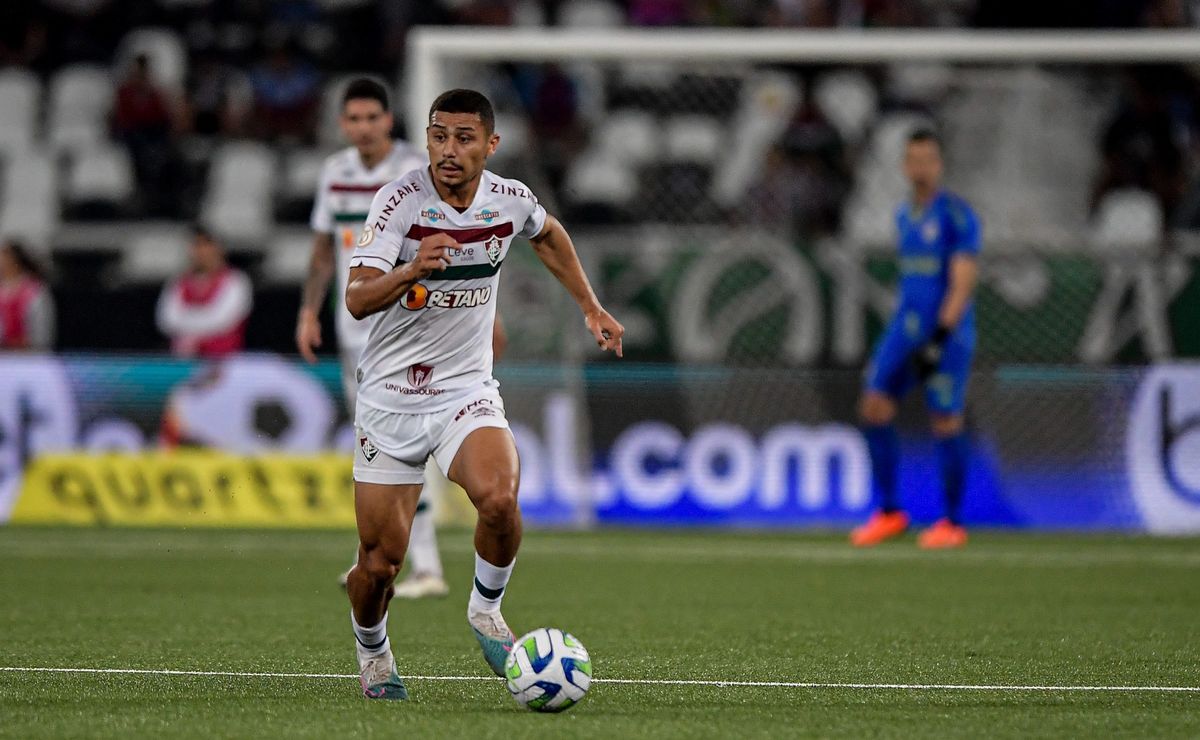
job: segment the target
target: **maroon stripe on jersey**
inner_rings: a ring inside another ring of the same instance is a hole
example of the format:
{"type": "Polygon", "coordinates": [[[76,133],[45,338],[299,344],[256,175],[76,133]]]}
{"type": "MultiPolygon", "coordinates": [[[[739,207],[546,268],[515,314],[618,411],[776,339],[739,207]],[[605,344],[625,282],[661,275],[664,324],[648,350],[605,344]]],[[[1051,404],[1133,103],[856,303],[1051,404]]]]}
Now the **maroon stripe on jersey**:
{"type": "Polygon", "coordinates": [[[375,193],[388,183],[383,183],[375,185],[343,184],[336,183],[330,185],[330,190],[334,192],[375,193]]]}
{"type": "Polygon", "coordinates": [[[411,226],[405,237],[418,240],[437,234],[447,234],[461,244],[485,241],[492,236],[504,238],[513,234],[513,222],[506,222],[495,226],[470,229],[449,229],[416,225],[411,226]]]}

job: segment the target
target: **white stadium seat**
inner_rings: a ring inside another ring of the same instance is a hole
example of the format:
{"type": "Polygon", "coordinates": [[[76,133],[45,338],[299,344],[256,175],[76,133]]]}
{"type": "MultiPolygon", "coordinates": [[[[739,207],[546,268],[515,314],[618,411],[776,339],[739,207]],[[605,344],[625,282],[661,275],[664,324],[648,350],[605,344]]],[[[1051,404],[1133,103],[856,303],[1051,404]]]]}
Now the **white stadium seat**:
{"type": "Polygon", "coordinates": [[[265,144],[246,142],[233,142],[221,146],[214,155],[209,176],[207,192],[202,209],[202,220],[215,234],[240,246],[255,248],[266,238],[273,224],[272,212],[276,170],[275,151],[265,144]]]}
{"type": "Polygon", "coordinates": [[[875,89],[863,73],[851,70],[845,70],[825,74],[816,82],[813,94],[818,109],[848,143],[855,144],[861,141],[868,127],[877,114],[878,101],[875,89]]]}
{"type": "Polygon", "coordinates": [[[53,157],[47,152],[36,150],[27,150],[9,158],[4,169],[3,198],[0,204],[0,234],[22,237],[36,247],[47,245],[59,223],[60,215],[59,191],[57,184],[57,170],[53,157]]]}
{"type": "Polygon", "coordinates": [[[0,154],[25,150],[32,145],[36,137],[42,92],[42,84],[36,75],[26,70],[10,68],[0,70],[0,154]]]}
{"type": "Polygon", "coordinates": [[[120,268],[121,278],[131,282],[161,284],[183,272],[188,265],[188,252],[192,237],[190,230],[184,227],[155,227],[136,232],[123,247],[120,268]]]}
{"type": "Polygon", "coordinates": [[[282,230],[273,235],[267,245],[265,256],[262,265],[262,274],[265,281],[276,284],[300,284],[306,279],[312,246],[312,235],[306,228],[282,230]]]}
{"type": "Polygon", "coordinates": [[[559,7],[558,16],[559,25],[565,28],[590,28],[599,29],[620,27],[626,25],[627,19],[626,15],[619,5],[608,0],[568,0],[559,7]]]}
{"type": "Polygon", "coordinates": [[[625,164],[596,152],[577,157],[572,163],[566,175],[565,189],[568,197],[575,203],[600,203],[616,206],[621,206],[628,202],[637,191],[637,179],[633,171],[625,164]]]}
{"type": "Polygon", "coordinates": [[[602,121],[596,136],[596,143],[603,155],[634,166],[665,157],[658,121],[648,112],[633,110],[614,111],[602,121]]]}
{"type": "Polygon", "coordinates": [[[129,155],[122,147],[109,143],[104,143],[95,147],[77,152],[67,172],[64,190],[67,203],[102,202],[121,205],[135,193],[136,185],[132,164],[129,155]]]}
{"type": "Polygon", "coordinates": [[[50,83],[47,123],[49,142],[56,151],[69,150],[94,146],[106,138],[108,129],[108,117],[112,107],[114,94],[114,82],[107,68],[96,65],[81,64],[65,67],[54,76],[50,83]]]}
{"type": "Polygon", "coordinates": [[[1109,249],[1134,249],[1155,247],[1161,242],[1164,220],[1161,205],[1152,193],[1137,189],[1121,189],[1108,192],[1100,202],[1093,222],[1091,241],[1094,246],[1109,249]]]}
{"type": "Polygon", "coordinates": [[[715,118],[705,115],[679,115],[669,119],[664,126],[663,138],[667,156],[671,161],[706,164],[712,163],[717,157],[721,150],[724,138],[723,130],[720,124],[715,118]]]}
{"type": "Polygon", "coordinates": [[[281,193],[285,198],[296,199],[312,199],[318,187],[325,154],[322,150],[302,148],[289,152],[284,158],[281,182],[281,193]]]}
{"type": "Polygon", "coordinates": [[[126,75],[136,57],[143,54],[148,57],[151,74],[155,82],[170,94],[177,95],[182,93],[186,82],[188,67],[187,51],[184,41],[176,31],[164,28],[141,28],[130,31],[123,37],[118,47],[113,67],[118,77],[126,75]]]}

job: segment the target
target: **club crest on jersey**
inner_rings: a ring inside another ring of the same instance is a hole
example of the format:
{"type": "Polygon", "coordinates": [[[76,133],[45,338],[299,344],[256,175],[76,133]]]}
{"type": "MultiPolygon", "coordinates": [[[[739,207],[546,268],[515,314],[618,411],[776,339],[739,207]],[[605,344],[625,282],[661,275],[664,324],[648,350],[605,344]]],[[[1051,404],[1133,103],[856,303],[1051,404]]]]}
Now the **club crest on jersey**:
{"type": "Polygon", "coordinates": [[[434,368],[433,366],[421,364],[414,364],[408,369],[407,376],[409,384],[414,388],[421,388],[425,386],[430,382],[434,368]]]}
{"type": "Polygon", "coordinates": [[[357,241],[357,245],[360,247],[365,247],[371,244],[375,237],[374,229],[369,225],[364,227],[357,241]]]}
{"type": "Polygon", "coordinates": [[[440,210],[430,207],[421,211],[420,216],[433,222],[436,222],[447,219],[446,214],[440,210]]]}
{"type": "Polygon", "coordinates": [[[368,437],[364,435],[359,435],[359,444],[365,459],[368,463],[373,462],[378,453],[378,449],[368,437]]]}
{"type": "Polygon", "coordinates": [[[502,251],[502,241],[494,235],[485,242],[485,251],[490,263],[495,266],[500,258],[502,251]]]}
{"type": "Polygon", "coordinates": [[[486,208],[474,216],[474,220],[478,221],[482,221],[488,224],[490,224],[496,219],[500,217],[501,213],[497,210],[488,210],[486,208]]]}
{"type": "Polygon", "coordinates": [[[938,222],[935,220],[929,220],[924,223],[921,228],[921,232],[923,240],[928,243],[935,242],[939,236],[940,230],[938,222]]]}

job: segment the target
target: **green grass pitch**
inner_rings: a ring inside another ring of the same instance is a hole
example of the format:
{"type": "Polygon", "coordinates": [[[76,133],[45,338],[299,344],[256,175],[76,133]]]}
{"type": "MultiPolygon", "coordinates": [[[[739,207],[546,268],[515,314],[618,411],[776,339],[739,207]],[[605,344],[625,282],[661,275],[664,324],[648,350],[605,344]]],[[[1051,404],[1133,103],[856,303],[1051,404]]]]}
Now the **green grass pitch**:
{"type": "MultiPolygon", "coordinates": [[[[591,651],[598,681],[584,703],[562,715],[538,715],[518,707],[499,680],[412,678],[409,703],[367,702],[353,678],[0,671],[0,738],[100,737],[745,738],[802,737],[1200,737],[1200,691],[911,688],[920,685],[1200,687],[1200,540],[978,534],[965,552],[924,553],[910,539],[868,551],[853,551],[836,535],[602,530],[591,532],[528,532],[504,608],[516,631],[555,625],[575,633],[591,651]],[[910,688],[695,685],[609,682],[604,679],[903,684],[910,688]]],[[[334,579],[353,551],[352,533],[0,528],[0,666],[335,674],[356,673],[346,600],[334,579]]],[[[446,600],[392,604],[390,632],[402,676],[481,677],[489,675],[464,619],[472,556],[469,532],[447,532],[441,546],[454,593],[446,600]]]]}

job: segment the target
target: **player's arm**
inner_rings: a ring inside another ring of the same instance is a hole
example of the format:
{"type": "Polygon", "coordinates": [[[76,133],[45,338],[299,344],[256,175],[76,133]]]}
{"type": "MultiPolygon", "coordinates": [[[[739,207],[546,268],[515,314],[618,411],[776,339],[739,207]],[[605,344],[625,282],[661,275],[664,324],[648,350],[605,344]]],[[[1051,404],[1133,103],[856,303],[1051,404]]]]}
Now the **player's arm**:
{"type": "Polygon", "coordinates": [[[335,254],[332,234],[319,232],[314,235],[312,252],[310,257],[306,279],[302,291],[302,295],[295,335],[296,347],[307,362],[314,363],[317,359],[312,349],[322,346],[321,328],[319,316],[321,305],[324,301],[335,270],[335,254]]]}
{"type": "Polygon", "coordinates": [[[957,328],[971,301],[978,279],[978,266],[977,257],[980,245],[980,231],[978,222],[971,210],[958,206],[950,212],[955,236],[955,244],[948,268],[947,290],[938,311],[937,324],[929,340],[918,349],[916,357],[918,375],[923,379],[933,374],[941,362],[946,344],[957,328]]]}
{"type": "Polygon", "coordinates": [[[578,304],[584,315],[586,324],[601,349],[614,351],[619,358],[623,356],[622,340],[624,329],[600,304],[582,267],[570,236],[560,222],[553,216],[547,216],[545,225],[539,233],[530,240],[537,255],[555,277],[568,291],[578,304]]]}
{"type": "Polygon", "coordinates": [[[461,247],[451,236],[440,233],[425,238],[421,242],[414,260],[397,266],[388,272],[370,265],[359,265],[351,267],[345,297],[346,306],[350,313],[359,320],[388,308],[402,298],[416,283],[434,273],[444,270],[450,263],[449,251],[461,247]]]}
{"type": "Polygon", "coordinates": [[[960,252],[952,256],[949,267],[948,289],[938,313],[938,327],[951,333],[957,327],[972,298],[978,278],[978,263],[974,254],[960,252]]]}

